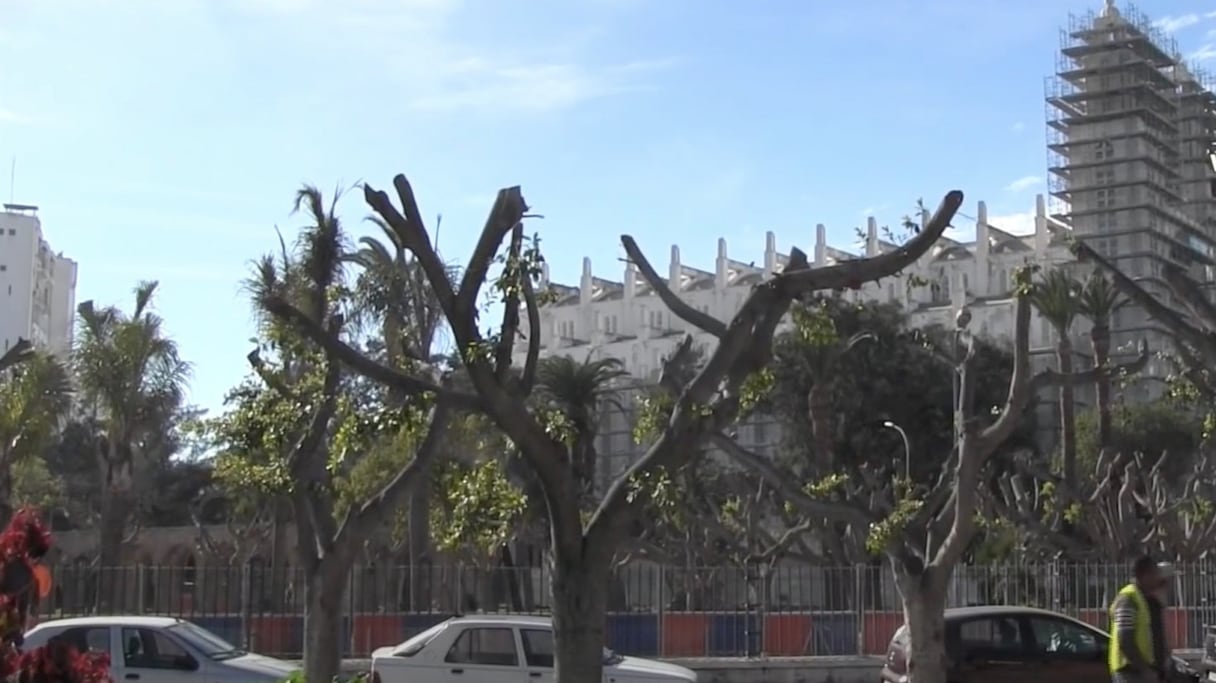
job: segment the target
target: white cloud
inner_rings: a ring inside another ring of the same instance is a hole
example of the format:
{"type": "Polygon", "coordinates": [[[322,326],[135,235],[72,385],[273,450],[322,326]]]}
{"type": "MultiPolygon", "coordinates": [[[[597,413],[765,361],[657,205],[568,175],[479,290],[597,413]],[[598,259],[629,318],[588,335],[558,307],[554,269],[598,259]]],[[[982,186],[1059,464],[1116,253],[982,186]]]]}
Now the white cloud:
{"type": "Polygon", "coordinates": [[[23,124],[28,122],[27,119],[8,109],[0,108],[0,125],[5,124],[23,124]]]}
{"type": "Polygon", "coordinates": [[[1210,43],[1200,47],[1198,50],[1189,55],[1189,59],[1196,62],[1206,61],[1216,59],[1216,43],[1210,43]]]}
{"type": "Polygon", "coordinates": [[[989,215],[988,224],[1003,231],[1018,235],[1027,235],[1035,232],[1035,213],[1033,209],[1022,213],[999,215],[989,215]]]}
{"type": "Polygon", "coordinates": [[[1190,13],[1182,15],[1162,17],[1155,22],[1155,26],[1167,32],[1175,32],[1198,24],[1203,18],[1197,13],[1190,13]]]}
{"type": "MultiPolygon", "coordinates": [[[[428,112],[465,110],[476,113],[534,112],[564,109],[594,99],[654,88],[653,75],[677,64],[670,57],[613,63],[597,63],[589,59],[588,51],[560,34],[541,41],[512,43],[520,48],[463,39],[464,27],[475,24],[474,8],[459,0],[351,0],[342,4],[316,0],[242,0],[241,8],[275,16],[276,21],[282,21],[326,45],[353,44],[366,51],[387,77],[400,82],[399,94],[408,108],[428,112]]],[[[625,11],[629,6],[607,4],[604,11],[625,11]]]]}
{"type": "Polygon", "coordinates": [[[1042,178],[1038,176],[1029,175],[1017,179],[1011,182],[1005,189],[1011,192],[1020,192],[1031,188],[1042,183],[1042,178]]]}
{"type": "Polygon", "coordinates": [[[641,61],[603,67],[595,67],[570,63],[519,62],[512,64],[496,64],[480,59],[468,59],[450,66],[447,78],[441,78],[430,91],[420,94],[409,101],[411,108],[428,111],[506,109],[535,112],[562,109],[593,99],[652,88],[642,76],[672,66],[673,60],[641,61]]]}

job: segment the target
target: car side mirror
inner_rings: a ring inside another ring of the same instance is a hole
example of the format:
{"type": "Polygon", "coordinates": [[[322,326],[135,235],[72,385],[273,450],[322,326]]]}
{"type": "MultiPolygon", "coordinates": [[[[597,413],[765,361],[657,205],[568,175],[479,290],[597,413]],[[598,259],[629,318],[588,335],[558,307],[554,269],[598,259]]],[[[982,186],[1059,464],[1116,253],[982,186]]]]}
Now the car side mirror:
{"type": "Polygon", "coordinates": [[[196,660],[188,655],[181,655],[174,658],[173,662],[175,668],[187,671],[196,671],[199,667],[199,666],[196,660]]]}

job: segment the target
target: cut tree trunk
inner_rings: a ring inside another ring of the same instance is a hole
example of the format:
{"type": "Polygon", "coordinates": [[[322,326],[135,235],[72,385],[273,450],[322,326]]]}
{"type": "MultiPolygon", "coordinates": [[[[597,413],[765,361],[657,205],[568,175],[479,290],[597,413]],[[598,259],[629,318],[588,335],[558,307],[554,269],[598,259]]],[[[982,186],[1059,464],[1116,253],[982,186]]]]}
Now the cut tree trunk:
{"type": "Polygon", "coordinates": [[[304,655],[303,670],[306,681],[331,681],[340,673],[341,659],[341,648],[340,637],[341,608],[347,581],[331,579],[333,572],[314,571],[312,575],[307,577],[305,587],[304,640],[304,655]]]}
{"type": "Polygon", "coordinates": [[[1100,449],[1111,446],[1112,432],[1111,379],[1108,366],[1110,353],[1110,332],[1108,324],[1101,322],[1095,322],[1090,334],[1095,366],[1099,370],[1095,384],[1096,400],[1098,411],[1098,444],[1100,449]]]}
{"type": "Polygon", "coordinates": [[[414,487],[409,504],[408,532],[409,566],[408,570],[409,592],[409,609],[416,612],[428,611],[432,608],[430,587],[432,582],[430,555],[431,534],[430,529],[430,498],[429,473],[421,473],[420,483],[414,487]]]}
{"type": "Polygon", "coordinates": [[[1067,491],[1078,491],[1077,466],[1076,421],[1074,396],[1075,392],[1071,378],[1071,374],[1073,370],[1071,342],[1067,339],[1067,330],[1057,330],[1061,340],[1057,346],[1057,357],[1058,367],[1062,377],[1059,388],[1059,405],[1060,415],[1062,472],[1067,491]]]}
{"type": "Polygon", "coordinates": [[[903,576],[897,576],[902,598],[906,624],[909,630],[909,654],[907,664],[909,683],[947,683],[947,665],[945,645],[945,618],[946,598],[945,581],[933,577],[934,569],[918,575],[908,575],[896,570],[903,576]]]}
{"type": "Polygon", "coordinates": [[[551,573],[552,578],[553,622],[555,638],[555,674],[557,683],[601,683],[603,667],[603,648],[606,642],[604,630],[609,562],[595,561],[585,556],[580,558],[561,558],[554,552],[556,565],[551,573]]]}

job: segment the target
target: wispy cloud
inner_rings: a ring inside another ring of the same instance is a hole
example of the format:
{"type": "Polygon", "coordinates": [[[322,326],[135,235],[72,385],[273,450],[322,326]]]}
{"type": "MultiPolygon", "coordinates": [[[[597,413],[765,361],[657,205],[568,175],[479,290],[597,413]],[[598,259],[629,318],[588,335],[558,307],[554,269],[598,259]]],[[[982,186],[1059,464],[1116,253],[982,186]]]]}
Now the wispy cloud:
{"type": "Polygon", "coordinates": [[[860,213],[862,217],[869,217],[874,216],[878,213],[886,209],[888,207],[885,205],[880,205],[878,206],[873,206],[864,208],[860,213]]]}
{"type": "MultiPolygon", "coordinates": [[[[319,0],[251,0],[245,4],[252,11],[269,16],[327,44],[353,44],[373,55],[376,64],[384,65],[384,74],[404,86],[394,91],[409,109],[428,112],[466,111],[480,114],[532,113],[565,109],[593,99],[654,89],[656,75],[677,65],[678,60],[669,56],[614,62],[595,61],[577,38],[559,35],[519,47],[464,38],[470,26],[477,23],[477,9],[458,0],[363,0],[337,5],[319,0]]],[[[636,8],[632,3],[602,3],[602,12],[625,12],[636,8]]]]}
{"type": "Polygon", "coordinates": [[[1011,192],[1020,192],[1034,187],[1042,182],[1042,178],[1034,175],[1027,175],[1011,182],[1005,189],[1011,192]]]}
{"type": "Polygon", "coordinates": [[[3,108],[0,108],[0,125],[5,124],[10,124],[15,125],[28,123],[28,120],[24,117],[11,110],[3,108]]]}
{"type": "Polygon", "coordinates": [[[1216,59],[1216,43],[1209,43],[1202,46],[1197,50],[1189,55],[1189,59],[1196,62],[1201,62],[1216,59]]]}
{"type": "Polygon", "coordinates": [[[1203,19],[1199,13],[1190,13],[1182,15],[1162,17],[1154,22],[1155,26],[1167,32],[1174,32],[1191,27],[1199,23],[1203,19]]]}
{"type": "Polygon", "coordinates": [[[1013,123],[1011,127],[1011,131],[1015,133],[1022,133],[1025,129],[1025,124],[1020,121],[1013,123]]]}
{"type": "Polygon", "coordinates": [[[1035,214],[1034,210],[1018,213],[988,216],[988,224],[1001,230],[1017,235],[1027,235],[1035,232],[1035,214]]]}
{"type": "Polygon", "coordinates": [[[480,58],[471,58],[449,66],[448,75],[428,91],[413,97],[409,102],[411,108],[429,111],[504,109],[529,112],[549,111],[567,108],[589,100],[631,92],[653,89],[654,85],[646,79],[647,75],[669,68],[677,62],[670,59],[642,61],[600,67],[570,63],[520,62],[506,65],[493,63],[480,58]]]}

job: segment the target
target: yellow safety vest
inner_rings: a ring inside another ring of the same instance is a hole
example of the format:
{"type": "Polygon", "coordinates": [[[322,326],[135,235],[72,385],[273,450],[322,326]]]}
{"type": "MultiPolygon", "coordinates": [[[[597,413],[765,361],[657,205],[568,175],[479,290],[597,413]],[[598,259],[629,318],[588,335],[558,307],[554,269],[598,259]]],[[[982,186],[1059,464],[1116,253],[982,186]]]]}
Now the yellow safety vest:
{"type": "MultiPolygon", "coordinates": [[[[1132,600],[1136,607],[1135,634],[1135,642],[1144,660],[1150,664],[1154,664],[1154,652],[1150,608],[1147,600],[1135,584],[1129,584],[1119,591],[1118,597],[1126,596],[1132,600]]],[[[1116,600],[1110,607],[1111,630],[1108,657],[1109,670],[1112,674],[1126,667],[1129,661],[1121,652],[1117,635],[1114,631],[1114,613],[1116,600]]]]}

